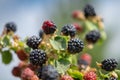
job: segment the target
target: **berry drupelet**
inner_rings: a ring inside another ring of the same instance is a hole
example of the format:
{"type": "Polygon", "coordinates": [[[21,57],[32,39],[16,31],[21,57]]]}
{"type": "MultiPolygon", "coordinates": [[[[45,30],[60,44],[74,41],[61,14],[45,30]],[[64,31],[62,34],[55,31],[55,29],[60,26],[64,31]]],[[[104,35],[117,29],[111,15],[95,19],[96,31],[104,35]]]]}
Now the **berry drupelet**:
{"type": "Polygon", "coordinates": [[[78,39],[70,39],[72,40],[68,41],[68,52],[72,53],[73,54],[78,53],[82,51],[84,47],[83,41],[82,41],[78,39]]]}
{"type": "Polygon", "coordinates": [[[56,26],[52,21],[48,20],[46,21],[44,21],[42,27],[43,30],[45,34],[52,34],[56,31],[57,27],[56,26]]]}
{"type": "Polygon", "coordinates": [[[27,39],[27,43],[26,44],[30,47],[34,49],[37,49],[42,39],[35,36],[31,36],[31,37],[27,39]]]}
{"type": "Polygon", "coordinates": [[[116,68],[118,64],[116,60],[114,59],[106,59],[101,62],[101,65],[102,63],[101,68],[107,71],[112,71],[116,69],[114,68],[116,68]]]}
{"type": "Polygon", "coordinates": [[[100,36],[100,32],[96,30],[94,30],[90,31],[87,35],[86,33],[86,37],[85,37],[87,42],[91,43],[95,43],[99,40],[101,35],[100,36]]]}
{"type": "Polygon", "coordinates": [[[47,60],[47,56],[45,52],[44,51],[39,49],[36,49],[30,52],[30,63],[34,65],[39,66],[43,65],[46,61],[47,60]]]}
{"type": "Polygon", "coordinates": [[[43,80],[59,80],[59,75],[56,69],[51,65],[46,65],[42,67],[42,70],[41,67],[38,71],[38,73],[37,73],[39,78],[43,80]],[[40,75],[42,76],[39,76],[40,75]]]}
{"type": "Polygon", "coordinates": [[[17,28],[15,27],[17,27],[15,23],[13,22],[8,22],[5,26],[5,28],[7,32],[7,33],[13,31],[11,32],[16,32],[17,28]]]}
{"type": "Polygon", "coordinates": [[[87,4],[84,9],[84,15],[86,18],[92,16],[92,17],[97,15],[96,14],[96,13],[92,5],[88,4],[87,4]]]}
{"type": "Polygon", "coordinates": [[[66,36],[69,36],[74,37],[76,33],[76,30],[74,26],[72,25],[66,25],[62,27],[61,33],[66,36]]]}

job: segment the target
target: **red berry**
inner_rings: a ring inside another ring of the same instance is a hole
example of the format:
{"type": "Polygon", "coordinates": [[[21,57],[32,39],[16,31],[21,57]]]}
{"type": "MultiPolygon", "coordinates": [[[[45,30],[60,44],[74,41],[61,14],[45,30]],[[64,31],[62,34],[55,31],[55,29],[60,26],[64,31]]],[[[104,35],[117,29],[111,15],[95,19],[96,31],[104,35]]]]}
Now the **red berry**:
{"type": "Polygon", "coordinates": [[[56,30],[57,27],[56,26],[52,21],[48,20],[46,22],[45,20],[42,26],[42,28],[45,34],[53,34],[56,30]]]}
{"type": "Polygon", "coordinates": [[[22,68],[21,69],[26,67],[27,65],[25,62],[21,61],[18,65],[18,67],[22,68]]]}
{"type": "Polygon", "coordinates": [[[23,50],[19,50],[17,51],[16,51],[18,58],[23,61],[28,59],[28,54],[23,50]]]}
{"type": "Polygon", "coordinates": [[[71,76],[67,75],[63,75],[65,76],[62,76],[61,80],[74,80],[71,76]]]}
{"type": "Polygon", "coordinates": [[[83,29],[78,23],[73,23],[74,26],[78,32],[82,32],[82,28],[83,29]]]}
{"type": "Polygon", "coordinates": [[[74,18],[78,18],[80,13],[82,13],[78,10],[74,11],[73,10],[72,17],[74,18]]]}
{"type": "Polygon", "coordinates": [[[36,76],[38,75],[35,75],[29,80],[38,80],[40,79],[36,76]]]}
{"type": "Polygon", "coordinates": [[[37,66],[33,65],[31,63],[27,65],[27,67],[34,71],[37,69],[37,66]]]}
{"type": "Polygon", "coordinates": [[[90,65],[91,63],[91,59],[92,61],[91,55],[90,55],[86,53],[85,53],[81,55],[80,58],[81,59],[85,61],[90,65]]]}
{"type": "Polygon", "coordinates": [[[34,72],[29,68],[26,68],[22,71],[21,76],[22,80],[29,80],[34,76],[34,72]]]}
{"type": "Polygon", "coordinates": [[[84,80],[97,80],[97,76],[95,72],[91,71],[87,73],[84,75],[84,80]]]}
{"type": "Polygon", "coordinates": [[[12,74],[17,77],[20,77],[21,73],[21,68],[17,66],[18,67],[14,67],[12,71],[12,74]]]}

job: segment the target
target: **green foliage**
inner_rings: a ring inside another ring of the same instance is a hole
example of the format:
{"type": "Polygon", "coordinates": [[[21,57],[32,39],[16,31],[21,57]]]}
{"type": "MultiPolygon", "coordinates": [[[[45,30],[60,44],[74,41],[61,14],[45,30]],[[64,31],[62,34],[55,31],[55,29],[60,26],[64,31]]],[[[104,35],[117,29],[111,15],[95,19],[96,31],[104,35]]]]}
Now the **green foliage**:
{"type": "Polygon", "coordinates": [[[65,50],[67,46],[67,39],[66,41],[67,38],[61,36],[57,36],[52,39],[50,39],[50,42],[52,46],[55,50],[65,50]]]}
{"type": "Polygon", "coordinates": [[[2,62],[5,64],[9,64],[12,60],[12,55],[10,51],[8,49],[7,51],[3,51],[2,54],[2,62]]]}

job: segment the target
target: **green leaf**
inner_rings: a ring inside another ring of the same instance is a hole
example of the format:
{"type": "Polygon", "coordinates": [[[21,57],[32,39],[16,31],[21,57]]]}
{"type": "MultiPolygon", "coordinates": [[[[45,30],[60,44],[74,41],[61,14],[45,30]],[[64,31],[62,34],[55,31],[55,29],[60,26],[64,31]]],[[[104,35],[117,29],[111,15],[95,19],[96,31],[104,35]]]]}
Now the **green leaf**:
{"type": "Polygon", "coordinates": [[[5,64],[9,64],[12,60],[12,55],[10,51],[9,50],[7,51],[2,52],[2,62],[5,64]]]}
{"type": "Polygon", "coordinates": [[[59,50],[65,50],[67,46],[66,45],[67,42],[65,37],[60,36],[56,36],[54,39],[50,39],[50,42],[54,49],[59,50]]]}
{"type": "Polygon", "coordinates": [[[4,36],[3,40],[2,40],[5,45],[10,45],[10,38],[7,34],[7,36],[4,36]]]}
{"type": "Polygon", "coordinates": [[[83,80],[83,74],[77,70],[75,70],[69,69],[68,72],[68,74],[74,78],[81,80],[83,80]]]}
{"type": "Polygon", "coordinates": [[[89,21],[85,21],[84,26],[85,24],[86,29],[90,31],[93,30],[97,30],[97,26],[91,22],[89,21]]]}
{"type": "Polygon", "coordinates": [[[69,61],[64,59],[60,59],[59,61],[55,61],[55,66],[57,70],[60,74],[65,74],[65,72],[69,69],[70,65],[69,61]]]}
{"type": "Polygon", "coordinates": [[[115,72],[116,72],[118,76],[118,80],[120,80],[120,70],[115,70],[115,72]]]}

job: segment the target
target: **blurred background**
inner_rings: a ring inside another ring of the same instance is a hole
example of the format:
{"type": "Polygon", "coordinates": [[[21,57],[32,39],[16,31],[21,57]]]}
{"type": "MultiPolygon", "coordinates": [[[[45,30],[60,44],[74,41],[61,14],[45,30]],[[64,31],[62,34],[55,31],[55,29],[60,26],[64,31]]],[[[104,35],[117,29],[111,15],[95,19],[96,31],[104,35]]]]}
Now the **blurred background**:
{"type": "MultiPolygon", "coordinates": [[[[10,22],[12,21],[16,23],[18,27],[17,33],[15,34],[21,35],[19,36],[23,39],[27,36],[38,35],[39,30],[44,20],[50,19],[51,20],[56,23],[57,26],[60,27],[68,23],[73,22],[73,20],[71,17],[71,15],[72,11],[80,9],[82,9],[85,5],[86,4],[90,3],[89,4],[93,5],[98,15],[102,16],[104,20],[105,26],[105,30],[107,34],[107,39],[102,45],[98,46],[95,47],[93,51],[92,49],[89,53],[93,56],[93,65],[91,66],[94,66],[96,61],[101,61],[102,59],[109,58],[114,58],[118,60],[119,63],[120,61],[120,55],[119,57],[120,50],[120,46],[119,48],[120,42],[120,35],[119,37],[120,31],[120,18],[119,13],[120,15],[120,8],[119,10],[120,4],[120,0],[0,0],[0,31],[1,33],[6,22],[10,22]]],[[[0,56],[0,80],[20,80],[20,79],[13,76],[12,76],[11,72],[12,68],[18,64],[19,60],[18,60],[16,55],[13,56],[13,61],[8,65],[2,64],[1,58],[1,54],[0,56]]],[[[118,67],[119,68],[120,70],[120,67],[118,67]]]]}

